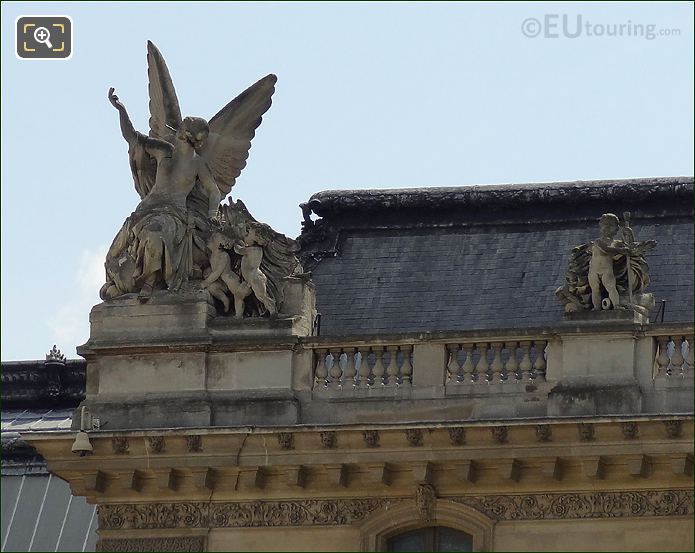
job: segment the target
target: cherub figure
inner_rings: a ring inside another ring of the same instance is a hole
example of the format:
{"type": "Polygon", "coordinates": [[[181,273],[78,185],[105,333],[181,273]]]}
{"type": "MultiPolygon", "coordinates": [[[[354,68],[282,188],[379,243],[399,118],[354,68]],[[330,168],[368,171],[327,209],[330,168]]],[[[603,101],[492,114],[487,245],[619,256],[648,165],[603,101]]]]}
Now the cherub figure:
{"type": "Polygon", "coordinates": [[[230,305],[226,295],[226,289],[234,296],[235,317],[242,318],[244,310],[244,299],[250,295],[251,287],[247,282],[243,282],[236,273],[232,270],[231,259],[227,250],[232,248],[229,238],[219,232],[213,232],[207,243],[209,254],[210,270],[206,275],[203,285],[211,294],[222,302],[225,308],[225,312],[229,311],[230,305]]]}
{"type": "MultiPolygon", "coordinates": [[[[225,313],[229,312],[230,304],[229,298],[227,294],[228,290],[227,286],[220,279],[209,283],[204,283],[203,286],[213,297],[217,299],[223,304],[225,313]]],[[[209,267],[203,270],[203,278],[206,279],[212,273],[212,269],[209,267]]]]}
{"type": "Polygon", "coordinates": [[[600,237],[592,242],[591,255],[589,266],[588,278],[591,291],[593,310],[600,310],[602,298],[601,293],[601,283],[606,290],[611,303],[614,309],[625,309],[620,304],[619,294],[616,285],[613,261],[616,256],[630,254],[630,250],[624,242],[615,238],[620,226],[619,218],[615,214],[607,213],[602,215],[599,221],[600,237]]]}
{"type": "Polygon", "coordinates": [[[277,315],[277,309],[275,300],[268,294],[268,280],[265,274],[260,269],[264,251],[262,247],[267,246],[268,240],[261,234],[265,226],[260,223],[250,222],[247,226],[245,239],[243,244],[239,243],[234,246],[234,251],[238,254],[242,256],[241,269],[242,277],[251,288],[254,294],[272,316],[277,315]]]}
{"type": "Polygon", "coordinates": [[[653,295],[644,292],[650,282],[649,267],[644,256],[657,245],[654,240],[636,241],[630,225],[630,213],[625,212],[623,224],[615,214],[607,213],[601,216],[599,223],[601,236],[597,239],[572,248],[564,284],[556,290],[556,294],[565,305],[565,311],[569,313],[587,310],[600,310],[603,302],[610,302],[612,309],[632,309],[646,317],[654,302],[653,295]],[[620,228],[623,240],[615,238],[620,228]],[[604,299],[607,292],[608,298],[604,299]]]}

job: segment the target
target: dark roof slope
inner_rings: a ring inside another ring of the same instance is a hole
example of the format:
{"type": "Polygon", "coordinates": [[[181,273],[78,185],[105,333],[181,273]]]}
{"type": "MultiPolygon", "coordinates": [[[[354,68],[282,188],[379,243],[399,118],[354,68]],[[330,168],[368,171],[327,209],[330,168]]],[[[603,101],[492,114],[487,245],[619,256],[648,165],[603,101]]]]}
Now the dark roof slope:
{"type": "Polygon", "coordinates": [[[542,327],[556,324],[563,319],[563,307],[553,293],[563,282],[571,247],[596,238],[601,213],[630,211],[637,240],[657,239],[658,247],[648,255],[652,280],[649,290],[658,302],[667,300],[665,321],[692,321],[693,306],[693,177],[630,180],[398,190],[327,191],[316,194],[303,206],[305,213],[301,256],[306,268],[312,271],[317,290],[317,310],[322,314],[321,335],[336,335],[542,327]],[[322,218],[312,223],[309,219],[310,211],[322,218]]]}
{"type": "Polygon", "coordinates": [[[12,361],[2,362],[1,382],[2,386],[2,399],[3,411],[9,407],[16,408],[26,406],[45,408],[60,406],[74,407],[85,398],[86,360],[81,359],[52,362],[48,360],[12,361]]]}

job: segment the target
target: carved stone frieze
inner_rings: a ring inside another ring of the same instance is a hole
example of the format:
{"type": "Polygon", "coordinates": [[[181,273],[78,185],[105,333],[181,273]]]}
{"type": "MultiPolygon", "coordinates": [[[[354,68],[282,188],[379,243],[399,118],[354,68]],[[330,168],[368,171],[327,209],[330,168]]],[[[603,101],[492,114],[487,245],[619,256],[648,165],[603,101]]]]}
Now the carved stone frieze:
{"type": "Polygon", "coordinates": [[[143,538],[102,539],[97,542],[96,551],[105,552],[149,552],[163,551],[176,552],[200,552],[204,551],[204,537],[200,536],[179,536],[175,537],[143,538]]]}
{"type": "Polygon", "coordinates": [[[387,499],[374,498],[370,499],[282,501],[260,501],[248,503],[211,504],[210,517],[214,527],[238,527],[318,525],[344,525],[359,521],[375,510],[389,505],[393,502],[387,499]]]}
{"type": "MultiPolygon", "coordinates": [[[[378,509],[393,508],[408,498],[369,498],[354,499],[229,502],[209,503],[205,502],[134,504],[105,504],[98,507],[99,529],[104,530],[145,530],[150,529],[250,527],[335,525],[348,525],[362,520],[378,509]]],[[[439,501],[451,501],[469,506],[496,520],[537,520],[667,516],[692,516],[695,511],[693,507],[693,489],[611,492],[443,497],[439,501]]],[[[418,486],[415,501],[424,517],[436,498],[436,491],[427,484],[418,486]]],[[[114,551],[127,549],[100,549],[114,551]]],[[[158,550],[184,550],[164,548],[158,550]]]]}
{"type": "Polygon", "coordinates": [[[477,496],[455,498],[450,498],[454,501],[470,506],[496,520],[578,519],[657,516],[691,516],[693,512],[693,490],[660,490],[654,491],[571,493],[521,495],[477,496]]]}
{"type": "Polygon", "coordinates": [[[131,504],[107,504],[98,506],[99,529],[117,530],[130,529],[181,528],[204,528],[286,526],[315,525],[345,525],[361,520],[374,510],[392,505],[399,501],[381,498],[368,499],[279,501],[266,501],[211,503],[199,502],[179,503],[131,504]]]}

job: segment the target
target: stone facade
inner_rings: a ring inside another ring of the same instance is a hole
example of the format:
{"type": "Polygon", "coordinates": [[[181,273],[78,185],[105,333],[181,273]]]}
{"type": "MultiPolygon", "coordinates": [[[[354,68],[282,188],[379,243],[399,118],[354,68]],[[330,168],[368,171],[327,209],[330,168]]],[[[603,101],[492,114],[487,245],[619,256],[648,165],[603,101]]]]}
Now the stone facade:
{"type": "MultiPolygon", "coordinates": [[[[566,314],[554,294],[567,259],[545,251],[558,270],[527,267],[546,284],[534,288],[544,306],[533,325],[535,313],[513,308],[507,325],[495,310],[502,294],[515,294],[511,285],[500,291],[513,268],[493,285],[479,285],[482,303],[489,288],[491,308],[476,307],[477,319],[458,313],[463,322],[436,327],[432,313],[422,311],[420,329],[404,319],[389,330],[376,323],[398,314],[409,296],[408,280],[398,281],[403,293],[397,306],[376,305],[362,332],[355,332],[351,312],[340,322],[334,314],[351,298],[361,304],[349,270],[356,259],[347,244],[361,240],[366,249],[377,234],[395,239],[414,236],[413,229],[394,223],[412,217],[421,238],[436,241],[439,226],[493,236],[502,219],[510,236],[525,248],[526,230],[518,219],[536,213],[550,236],[564,236],[563,225],[577,226],[577,212],[588,230],[612,203],[625,201],[646,238],[669,243],[657,230],[673,220],[661,208],[693,184],[676,180],[651,183],[634,198],[635,183],[563,185],[545,192],[539,187],[424,193],[410,192],[319,194],[303,208],[323,216],[317,223],[307,216],[299,256],[314,269],[312,278],[297,278],[294,316],[238,319],[222,316],[205,294],[153,295],[146,303],[133,298],[115,298],[92,309],[90,340],[78,350],[87,359],[86,396],[79,409],[102,421],[100,429],[85,428],[92,454],[80,456],[73,454],[75,432],[86,419],[75,415],[73,431],[31,433],[24,437],[45,457],[50,471],[69,482],[73,492],[98,505],[100,551],[172,550],[177,551],[267,550],[310,551],[385,551],[391,538],[405,532],[435,526],[454,528],[471,536],[473,550],[693,550],[693,393],[692,320],[650,312],[649,322],[621,309],[566,314]],[[551,217],[535,211],[538,202],[562,208],[564,197],[582,197],[582,190],[592,192],[575,214],[551,217]],[[451,204],[476,208],[474,222],[460,221],[451,204]],[[385,215],[370,227],[358,210],[385,215]],[[507,211],[511,197],[519,203],[521,215],[507,211]],[[344,281],[345,298],[333,285],[344,281]]],[[[364,260],[360,269],[387,295],[388,271],[364,260]]],[[[400,256],[403,275],[422,262],[405,250],[384,253],[383,259],[400,256]]],[[[655,266],[651,284],[658,307],[665,285],[655,266]]],[[[482,259],[463,244],[460,253],[466,266],[482,259]]],[[[446,294],[438,294],[434,273],[430,298],[436,309],[446,294]]]]}

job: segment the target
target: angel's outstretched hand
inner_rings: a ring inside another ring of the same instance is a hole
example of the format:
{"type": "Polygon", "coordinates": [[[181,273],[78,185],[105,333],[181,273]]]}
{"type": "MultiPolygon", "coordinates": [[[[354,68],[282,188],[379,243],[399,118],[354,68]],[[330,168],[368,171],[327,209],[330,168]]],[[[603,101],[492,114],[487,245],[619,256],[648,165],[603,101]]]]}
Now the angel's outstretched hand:
{"type": "Polygon", "coordinates": [[[115,90],[113,87],[109,88],[108,97],[111,104],[117,109],[123,109],[123,105],[120,101],[118,97],[115,93],[114,94],[115,90]]]}

